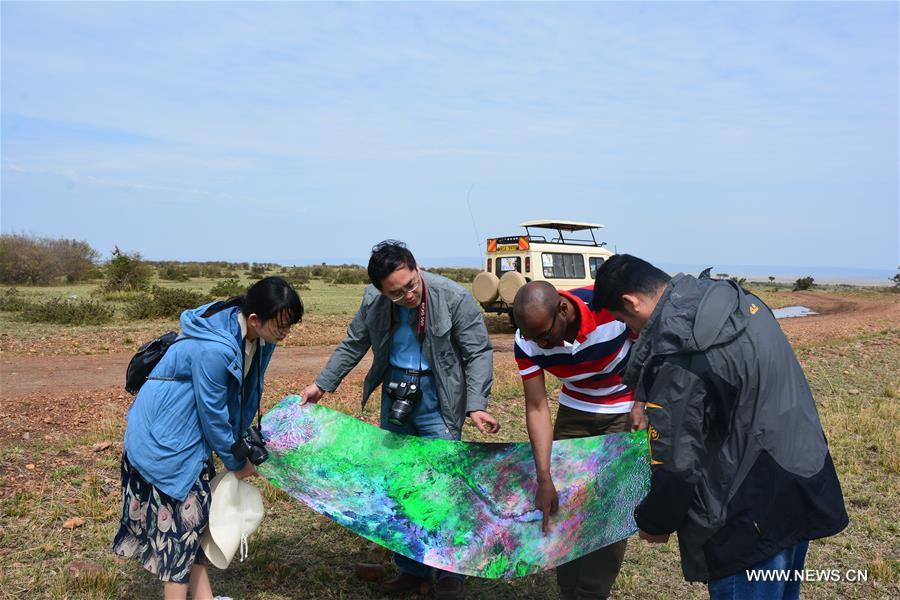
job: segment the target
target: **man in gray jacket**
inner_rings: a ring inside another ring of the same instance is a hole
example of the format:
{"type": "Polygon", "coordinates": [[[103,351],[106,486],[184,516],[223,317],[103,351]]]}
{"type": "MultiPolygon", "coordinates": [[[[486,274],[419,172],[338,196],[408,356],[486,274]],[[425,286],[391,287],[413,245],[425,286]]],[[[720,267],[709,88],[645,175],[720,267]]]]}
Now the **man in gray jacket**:
{"type": "Polygon", "coordinates": [[[733,283],[678,275],[673,278],[647,262],[629,255],[616,255],[597,270],[592,309],[605,308],[639,334],[623,380],[636,389],[636,399],[647,403],[652,472],[650,493],[634,512],[641,538],[658,544],[667,541],[670,533],[677,531],[684,576],[688,581],[706,581],[712,599],[797,598],[809,540],[837,534],[849,524],[842,493],[809,386],[793,350],[768,307],[760,299],[733,283]],[[759,571],[782,571],[770,580],[756,578],[759,571]]]}
{"type": "MultiPolygon", "coordinates": [[[[499,432],[499,423],[486,410],[493,378],[493,357],[491,344],[480,308],[466,289],[451,280],[420,270],[412,254],[403,243],[388,239],[374,247],[368,266],[368,275],[372,284],[366,288],[360,308],[348,328],[348,335],[343,339],[313,383],[302,391],[303,401],[318,402],[326,392],[333,392],[371,347],[373,354],[373,363],[364,381],[362,405],[380,384],[382,388],[380,419],[381,427],[396,432],[430,438],[458,440],[467,415],[481,432],[499,432]]],[[[395,561],[400,570],[397,576],[383,583],[384,593],[399,594],[417,590],[430,584],[432,568],[395,553],[395,561]]],[[[438,570],[436,574],[435,598],[463,598],[464,578],[458,575],[438,570]]]]}

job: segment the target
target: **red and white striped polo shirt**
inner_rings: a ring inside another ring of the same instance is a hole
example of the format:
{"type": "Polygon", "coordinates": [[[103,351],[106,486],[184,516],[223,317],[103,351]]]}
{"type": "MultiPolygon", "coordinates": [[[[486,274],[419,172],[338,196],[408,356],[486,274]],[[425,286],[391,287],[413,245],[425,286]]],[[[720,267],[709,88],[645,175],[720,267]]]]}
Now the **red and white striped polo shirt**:
{"type": "Polygon", "coordinates": [[[593,312],[589,306],[593,292],[591,287],[557,292],[573,303],[580,315],[580,325],[576,340],[571,343],[564,340],[561,345],[546,350],[531,340],[522,336],[520,330],[515,333],[515,357],[523,380],[536,376],[546,370],[561,380],[563,385],[559,398],[560,404],[582,411],[596,413],[628,413],[633,405],[633,390],[622,383],[622,376],[628,361],[631,345],[631,338],[624,324],[614,319],[607,310],[593,312]]]}

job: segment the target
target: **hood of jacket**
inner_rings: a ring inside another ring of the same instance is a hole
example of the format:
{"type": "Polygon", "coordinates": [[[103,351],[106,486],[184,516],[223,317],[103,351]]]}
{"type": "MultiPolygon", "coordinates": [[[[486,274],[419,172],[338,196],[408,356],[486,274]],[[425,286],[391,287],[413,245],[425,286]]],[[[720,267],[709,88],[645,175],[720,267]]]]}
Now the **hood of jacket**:
{"type": "Polygon", "coordinates": [[[236,316],[240,308],[234,307],[219,311],[207,317],[201,316],[208,310],[225,303],[221,301],[215,301],[201,306],[197,308],[184,311],[181,315],[180,322],[181,335],[197,339],[218,342],[226,345],[239,355],[242,351],[240,326],[236,316]]]}
{"type": "Polygon", "coordinates": [[[678,274],[668,284],[633,347],[631,359],[624,375],[624,382],[629,385],[636,385],[642,367],[654,356],[703,351],[711,347],[729,342],[741,334],[747,326],[752,306],[747,300],[747,294],[733,281],[698,279],[690,275],[678,274]]]}

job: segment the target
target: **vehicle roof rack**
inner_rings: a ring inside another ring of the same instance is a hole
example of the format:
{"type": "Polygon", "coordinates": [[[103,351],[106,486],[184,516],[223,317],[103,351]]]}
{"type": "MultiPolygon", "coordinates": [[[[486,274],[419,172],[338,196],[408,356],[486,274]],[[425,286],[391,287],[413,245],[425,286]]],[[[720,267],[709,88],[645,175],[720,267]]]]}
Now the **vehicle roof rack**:
{"type": "Polygon", "coordinates": [[[601,247],[607,244],[604,242],[597,242],[596,238],[594,234],[594,229],[604,228],[604,224],[561,220],[534,220],[521,223],[520,226],[525,228],[530,241],[539,242],[547,242],[546,236],[540,235],[532,235],[530,228],[547,229],[554,229],[558,232],[558,237],[550,239],[549,243],[596,246],[601,247]],[[591,240],[584,239],[566,238],[563,232],[586,231],[590,232],[591,236],[591,240]]]}
{"type": "Polygon", "coordinates": [[[529,228],[527,227],[544,228],[571,231],[576,231],[597,228],[604,228],[604,224],[561,220],[532,220],[520,224],[521,227],[529,228]]]}

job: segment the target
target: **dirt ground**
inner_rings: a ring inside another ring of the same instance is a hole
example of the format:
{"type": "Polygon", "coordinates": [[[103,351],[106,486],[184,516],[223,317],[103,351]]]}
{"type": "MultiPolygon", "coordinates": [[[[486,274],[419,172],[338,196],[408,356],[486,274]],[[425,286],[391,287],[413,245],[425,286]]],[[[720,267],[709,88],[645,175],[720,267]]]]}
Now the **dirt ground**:
{"type": "MultiPolygon", "coordinates": [[[[38,355],[17,355],[6,352],[0,355],[0,443],[38,434],[48,440],[81,434],[99,418],[113,418],[124,413],[132,398],[123,389],[124,373],[132,352],[68,356],[38,355]]],[[[821,313],[816,316],[781,320],[782,327],[795,346],[802,346],[809,342],[879,331],[900,321],[900,299],[853,297],[798,292],[794,295],[798,303],[821,313]]],[[[280,347],[273,357],[266,379],[279,390],[296,392],[312,380],[328,359],[334,346],[280,347]]],[[[492,333],[496,353],[512,352],[513,334],[509,333],[492,333]]],[[[366,366],[371,359],[368,355],[361,366],[366,366]]],[[[354,374],[365,373],[364,368],[358,368],[354,374]]]]}
{"type": "Polygon", "coordinates": [[[794,346],[803,346],[814,342],[818,343],[830,339],[835,339],[876,332],[896,326],[900,321],[900,298],[885,299],[884,297],[872,298],[860,298],[826,295],[813,292],[796,292],[791,295],[796,298],[797,304],[811,308],[820,314],[808,317],[784,319],[780,321],[783,329],[794,346]]]}
{"type": "MultiPolygon", "coordinates": [[[[18,351],[0,351],[0,445],[10,450],[0,459],[0,498],[12,515],[40,512],[39,519],[15,518],[38,531],[15,538],[25,540],[23,548],[6,552],[18,590],[38,585],[38,574],[29,580],[26,556],[55,556],[41,576],[67,566],[73,557],[95,559],[104,548],[119,505],[107,499],[118,496],[118,457],[121,453],[124,418],[132,397],[123,390],[124,370],[134,350],[123,352],[121,344],[101,353],[60,355],[60,344],[74,343],[96,352],[89,333],[70,330],[44,337],[44,343],[18,351]],[[77,533],[60,528],[64,520],[76,514],[86,514],[89,523],[77,533]]],[[[896,346],[896,336],[878,335],[900,325],[900,295],[810,292],[790,294],[790,304],[809,306],[820,315],[780,321],[824,403],[840,402],[852,408],[843,411],[835,404],[823,404],[830,428],[847,432],[832,438],[853,519],[850,532],[818,546],[810,564],[864,565],[886,583],[851,597],[889,597],[881,592],[896,588],[895,564],[882,558],[896,555],[876,529],[896,520],[878,515],[888,510],[877,499],[893,495],[883,467],[868,463],[877,460],[896,466],[888,445],[868,437],[864,447],[855,441],[861,434],[854,429],[863,401],[884,422],[896,422],[895,400],[880,402],[880,396],[894,400],[900,393],[894,378],[878,389],[866,388],[866,379],[856,377],[868,368],[891,371],[890,362],[876,360],[896,346]]],[[[494,415],[508,426],[505,436],[522,427],[520,384],[512,356],[513,334],[504,317],[487,317],[495,350],[494,415]]],[[[310,383],[332,353],[333,344],[279,347],[268,370],[265,407],[310,383]]],[[[358,405],[360,385],[370,360],[368,356],[327,403],[350,412],[358,405]]],[[[355,541],[336,526],[322,525],[320,516],[293,510],[289,527],[302,523],[321,536],[325,530],[339,541],[323,543],[324,548],[337,548],[355,541]]],[[[664,562],[673,574],[678,572],[672,548],[646,549],[636,545],[631,556],[638,570],[664,562]]],[[[554,584],[545,573],[515,587],[515,597],[545,597],[554,584]]],[[[704,596],[674,575],[660,583],[675,597],[688,598],[704,596]]],[[[634,573],[619,578],[624,597],[659,597],[634,590],[648,582],[634,573]]],[[[480,597],[513,597],[482,586],[480,597]]],[[[823,587],[810,597],[832,597],[832,589],[823,587]]],[[[356,560],[356,554],[343,552],[330,560],[356,560]]],[[[351,570],[342,583],[359,587],[351,570]]],[[[121,577],[118,567],[105,566],[111,577],[121,577]]],[[[362,418],[374,424],[376,416],[371,408],[362,418]]],[[[364,590],[353,597],[367,597],[364,590]]],[[[895,432],[884,434],[893,441],[895,432]]],[[[298,557],[293,564],[306,564],[298,557]]]]}

